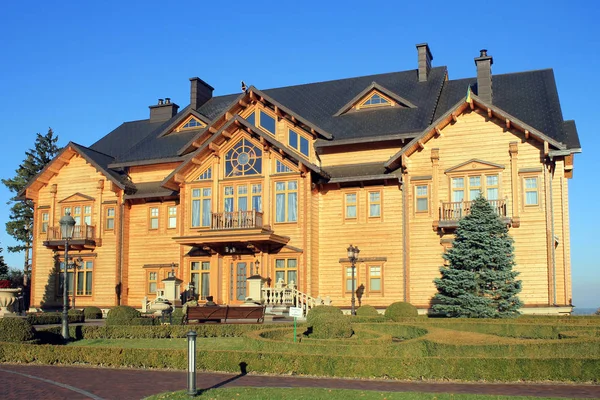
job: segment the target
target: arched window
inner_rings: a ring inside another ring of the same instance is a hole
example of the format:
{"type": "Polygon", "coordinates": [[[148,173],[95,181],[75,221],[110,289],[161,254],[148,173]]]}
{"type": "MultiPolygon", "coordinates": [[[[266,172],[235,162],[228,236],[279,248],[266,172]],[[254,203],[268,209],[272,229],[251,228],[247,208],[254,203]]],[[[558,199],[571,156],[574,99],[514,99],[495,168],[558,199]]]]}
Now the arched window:
{"type": "Polygon", "coordinates": [[[261,174],[262,172],[262,151],[248,140],[244,138],[237,143],[233,148],[226,153],[225,160],[225,176],[230,177],[261,174]]]}

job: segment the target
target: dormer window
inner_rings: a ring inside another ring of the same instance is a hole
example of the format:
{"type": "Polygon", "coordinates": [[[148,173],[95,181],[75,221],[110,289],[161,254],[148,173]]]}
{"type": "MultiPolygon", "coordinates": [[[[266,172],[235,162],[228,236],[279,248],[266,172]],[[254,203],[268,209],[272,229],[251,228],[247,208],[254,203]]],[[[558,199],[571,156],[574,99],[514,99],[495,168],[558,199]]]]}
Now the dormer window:
{"type": "Polygon", "coordinates": [[[183,130],[201,129],[206,127],[206,124],[205,124],[197,118],[193,116],[190,116],[181,124],[175,129],[176,132],[185,131],[183,130]]]}
{"type": "Polygon", "coordinates": [[[366,97],[363,101],[357,104],[356,109],[359,110],[363,108],[369,108],[387,106],[393,106],[397,104],[397,103],[381,94],[379,92],[373,91],[370,95],[366,97]]]}
{"type": "Polygon", "coordinates": [[[272,114],[268,113],[261,109],[255,109],[247,116],[245,118],[249,123],[260,128],[269,133],[276,136],[276,119],[272,114]]]}

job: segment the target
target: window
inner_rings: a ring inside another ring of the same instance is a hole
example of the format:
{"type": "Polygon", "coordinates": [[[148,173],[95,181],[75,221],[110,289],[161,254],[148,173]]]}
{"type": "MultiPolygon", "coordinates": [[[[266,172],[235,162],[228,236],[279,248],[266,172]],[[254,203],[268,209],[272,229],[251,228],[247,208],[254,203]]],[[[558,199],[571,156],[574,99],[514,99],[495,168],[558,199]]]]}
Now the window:
{"type": "Polygon", "coordinates": [[[63,208],[63,215],[66,215],[67,212],[71,213],[71,215],[74,219],[77,225],[82,225],[82,223],[88,225],[92,225],[92,206],[84,204],[80,205],[79,203],[74,205],[68,206],[63,208]]]}
{"type": "MultiPolygon", "coordinates": [[[[73,288],[76,287],[76,296],[91,296],[93,292],[93,261],[84,259],[78,262],[75,262],[71,259],[68,266],[67,273],[67,291],[68,295],[73,295],[73,288]]],[[[61,276],[61,280],[64,273],[64,262],[60,262],[61,276]]],[[[59,289],[62,294],[62,287],[59,289]]]]}
{"type": "Polygon", "coordinates": [[[115,224],[115,208],[113,207],[108,207],[105,212],[106,216],[105,221],[105,229],[108,230],[114,230],[115,224]]]}
{"type": "Polygon", "coordinates": [[[350,293],[352,293],[353,286],[355,291],[356,291],[357,287],[357,276],[358,270],[355,266],[354,271],[354,286],[353,283],[352,277],[353,273],[353,268],[351,267],[345,267],[345,292],[350,293]]]}
{"type": "Polygon", "coordinates": [[[345,196],[345,218],[348,219],[356,219],[357,217],[357,193],[346,193],[345,196]]]}
{"type": "Polygon", "coordinates": [[[191,117],[188,122],[183,125],[180,129],[182,130],[187,129],[202,128],[206,126],[206,125],[196,118],[195,117],[191,117]]]}
{"type": "Polygon", "coordinates": [[[191,204],[192,210],[191,215],[192,219],[191,224],[192,227],[209,227],[211,222],[211,206],[212,188],[193,188],[191,196],[191,204]]]}
{"type": "Polygon", "coordinates": [[[224,187],[223,197],[224,201],[224,211],[230,213],[236,211],[248,211],[251,209],[257,211],[262,211],[262,184],[257,183],[248,185],[249,184],[229,185],[224,187]]]}
{"type": "Polygon", "coordinates": [[[41,215],[41,224],[40,229],[42,233],[46,233],[48,231],[49,217],[49,213],[47,212],[42,212],[41,215]]]}
{"type": "Polygon", "coordinates": [[[167,228],[170,229],[176,228],[177,224],[177,207],[175,206],[169,206],[168,209],[168,215],[167,228]]]}
{"type": "Polygon", "coordinates": [[[382,292],[382,267],[379,265],[373,265],[368,267],[368,275],[369,273],[368,282],[369,287],[368,289],[370,293],[375,292],[382,292]]]}
{"type": "Polygon", "coordinates": [[[212,168],[210,167],[201,174],[199,176],[197,179],[198,180],[208,180],[212,179],[212,168]]]}
{"type": "Polygon", "coordinates": [[[284,181],[275,183],[275,194],[276,198],[275,201],[276,215],[275,222],[297,222],[297,204],[298,190],[297,181],[284,181]]]}
{"type": "Polygon", "coordinates": [[[259,126],[268,132],[274,135],[276,134],[276,127],[275,118],[274,118],[268,114],[261,110],[259,112],[260,119],[259,120],[259,126]]]}
{"type": "Polygon", "coordinates": [[[498,175],[489,175],[487,176],[486,177],[486,199],[489,200],[499,200],[499,179],[498,175]]]}
{"type": "Polygon", "coordinates": [[[254,110],[251,114],[246,117],[246,119],[250,124],[255,125],[256,125],[256,120],[255,113],[254,110]]]}
{"type": "Polygon", "coordinates": [[[428,185],[418,185],[415,187],[416,209],[417,212],[428,212],[429,201],[428,194],[428,185]]]}
{"type": "Polygon", "coordinates": [[[262,174],[262,151],[248,140],[243,138],[231,149],[226,153],[225,160],[225,177],[231,177],[242,176],[258,174],[262,174]]]}
{"type": "Polygon", "coordinates": [[[467,177],[455,177],[451,179],[452,193],[452,202],[473,201],[481,194],[488,200],[499,200],[499,174],[493,174],[491,175],[471,175],[467,177]],[[466,200],[465,198],[465,193],[469,194],[466,200]]]}
{"type": "Polygon", "coordinates": [[[276,173],[280,173],[293,172],[293,170],[289,167],[279,160],[276,160],[276,173]]]}
{"type": "Polygon", "coordinates": [[[283,281],[285,283],[289,285],[298,285],[298,261],[294,257],[289,259],[275,259],[275,282],[283,281]]]}
{"type": "Polygon", "coordinates": [[[464,200],[464,178],[460,177],[462,178],[452,178],[452,201],[455,202],[460,202],[464,200]]]}
{"type": "Polygon", "coordinates": [[[148,272],[147,277],[147,293],[151,294],[155,294],[157,292],[158,272],[154,271],[150,272],[148,272]]]}
{"type": "Polygon", "coordinates": [[[157,230],[159,227],[159,208],[157,207],[151,207],[149,210],[149,229],[152,230],[157,230]]]}
{"type": "Polygon", "coordinates": [[[207,297],[210,296],[210,261],[205,261],[199,262],[195,261],[191,263],[191,282],[194,282],[195,293],[198,294],[201,300],[206,300],[207,297]]]}
{"type": "Polygon", "coordinates": [[[258,211],[262,211],[262,185],[260,184],[252,184],[252,209],[258,211]]]}
{"type": "Polygon", "coordinates": [[[381,217],[381,191],[370,191],[369,193],[368,191],[369,211],[369,217],[372,218],[376,218],[381,217]]]}
{"type": "Polygon", "coordinates": [[[362,106],[374,106],[387,105],[391,105],[390,101],[376,93],[375,93],[364,102],[363,101],[362,106]]]}
{"type": "Polygon", "coordinates": [[[539,205],[538,178],[536,177],[525,177],[524,180],[525,206],[532,206],[539,205]]]}
{"type": "Polygon", "coordinates": [[[288,142],[289,146],[304,155],[308,157],[309,155],[309,141],[307,138],[293,130],[289,128],[288,142]]]}
{"type": "Polygon", "coordinates": [[[481,182],[481,176],[472,176],[470,177],[469,178],[469,201],[473,201],[479,197],[480,193],[482,193],[481,182]]]}

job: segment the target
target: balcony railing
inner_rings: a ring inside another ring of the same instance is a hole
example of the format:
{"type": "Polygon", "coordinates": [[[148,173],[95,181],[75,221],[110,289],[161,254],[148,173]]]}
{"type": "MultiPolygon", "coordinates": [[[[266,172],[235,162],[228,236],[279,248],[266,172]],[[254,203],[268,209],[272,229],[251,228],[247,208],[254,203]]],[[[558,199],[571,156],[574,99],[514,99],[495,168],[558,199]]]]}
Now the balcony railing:
{"type": "Polygon", "coordinates": [[[254,228],[261,228],[263,225],[263,213],[255,210],[249,211],[221,212],[211,213],[211,230],[217,230],[243,229],[254,228]]]}
{"type": "MultiPolygon", "coordinates": [[[[85,225],[74,225],[73,237],[69,240],[95,240],[95,226],[85,225]]],[[[47,237],[47,241],[57,241],[62,240],[61,230],[60,227],[48,227],[47,237]]]]}
{"type": "MultiPolygon", "coordinates": [[[[474,201],[462,201],[458,202],[443,202],[440,208],[440,222],[447,221],[458,221],[463,217],[470,214],[471,207],[474,201]]],[[[507,218],[507,211],[506,202],[503,198],[502,200],[488,200],[488,202],[492,207],[496,214],[503,218],[507,218]]]]}

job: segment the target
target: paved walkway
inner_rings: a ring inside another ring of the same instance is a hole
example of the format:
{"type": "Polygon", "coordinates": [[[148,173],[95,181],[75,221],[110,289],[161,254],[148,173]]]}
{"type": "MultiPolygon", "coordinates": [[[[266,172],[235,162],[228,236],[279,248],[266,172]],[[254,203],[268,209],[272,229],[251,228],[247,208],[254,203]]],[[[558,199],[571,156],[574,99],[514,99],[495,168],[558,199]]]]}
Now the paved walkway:
{"type": "MultiPolygon", "coordinates": [[[[167,371],[58,366],[0,364],[0,397],[4,400],[45,399],[67,399],[71,400],[84,399],[105,400],[112,399],[124,400],[133,399],[137,400],[156,393],[186,389],[186,371],[167,371]]],[[[214,373],[199,373],[197,377],[198,389],[241,386],[250,387],[313,387],[386,391],[467,394],[509,395],[584,398],[600,398],[600,385],[538,384],[482,384],[407,382],[371,380],[324,379],[283,376],[241,375],[214,373]]]]}

